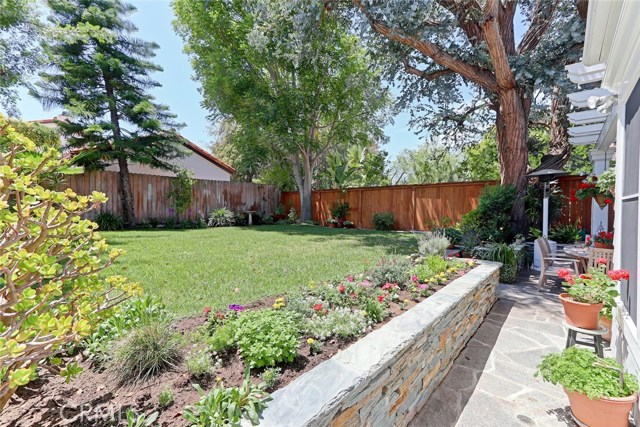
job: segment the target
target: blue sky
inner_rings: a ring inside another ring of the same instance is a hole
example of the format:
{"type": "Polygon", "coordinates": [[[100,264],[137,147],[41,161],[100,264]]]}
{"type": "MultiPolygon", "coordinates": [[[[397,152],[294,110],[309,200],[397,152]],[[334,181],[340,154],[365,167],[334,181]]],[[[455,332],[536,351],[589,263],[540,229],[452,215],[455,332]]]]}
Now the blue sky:
{"type": "MultiPolygon", "coordinates": [[[[154,94],[159,102],[169,105],[172,112],[178,115],[178,119],[187,125],[181,131],[184,136],[204,148],[209,148],[212,139],[209,135],[209,122],[206,111],[200,106],[201,96],[198,90],[198,84],[191,79],[192,73],[188,58],[182,51],[182,41],[174,32],[172,26],[173,14],[168,0],[144,0],[131,2],[139,9],[130,18],[139,28],[138,36],[143,39],[155,42],[161,46],[154,61],[164,68],[164,72],[155,74],[154,78],[161,83],[162,87],[155,90],[154,94]]],[[[385,130],[390,142],[383,147],[393,157],[405,148],[414,148],[420,145],[421,141],[408,127],[409,113],[402,113],[395,118],[393,125],[388,125],[385,130]]],[[[23,120],[31,120],[52,117],[60,113],[61,109],[44,110],[38,102],[22,90],[19,105],[23,120]]]]}

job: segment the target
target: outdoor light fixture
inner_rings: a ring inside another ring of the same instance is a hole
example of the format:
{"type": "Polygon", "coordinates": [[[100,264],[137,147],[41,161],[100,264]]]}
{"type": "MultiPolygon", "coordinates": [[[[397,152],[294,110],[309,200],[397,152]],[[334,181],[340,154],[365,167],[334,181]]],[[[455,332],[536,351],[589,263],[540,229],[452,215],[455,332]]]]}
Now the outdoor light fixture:
{"type": "Polygon", "coordinates": [[[547,169],[543,169],[526,175],[527,178],[538,178],[541,183],[543,183],[543,215],[542,234],[544,238],[548,238],[549,218],[549,199],[550,195],[549,188],[550,184],[557,178],[568,174],[569,173],[561,170],[547,169]]]}

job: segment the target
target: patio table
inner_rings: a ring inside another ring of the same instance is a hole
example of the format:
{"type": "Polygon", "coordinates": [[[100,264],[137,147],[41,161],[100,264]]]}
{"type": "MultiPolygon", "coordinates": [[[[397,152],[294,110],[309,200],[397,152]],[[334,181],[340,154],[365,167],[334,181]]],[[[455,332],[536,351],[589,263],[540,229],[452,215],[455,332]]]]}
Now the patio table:
{"type": "Polygon", "coordinates": [[[589,248],[587,247],[573,245],[575,246],[565,246],[564,250],[565,254],[572,258],[578,259],[580,261],[580,265],[583,273],[588,271],[589,248]]]}

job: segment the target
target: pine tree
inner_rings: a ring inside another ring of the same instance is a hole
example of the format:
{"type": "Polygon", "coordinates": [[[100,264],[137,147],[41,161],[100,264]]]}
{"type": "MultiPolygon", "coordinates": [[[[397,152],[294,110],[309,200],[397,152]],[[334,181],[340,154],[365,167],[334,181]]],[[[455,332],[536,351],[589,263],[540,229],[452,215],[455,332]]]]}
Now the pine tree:
{"type": "Polygon", "coordinates": [[[48,5],[51,10],[50,20],[55,26],[54,37],[45,47],[52,68],[41,74],[42,81],[38,83],[34,94],[46,108],[53,106],[63,107],[70,118],[58,123],[71,148],[80,149],[81,154],[76,157],[76,163],[89,167],[103,167],[108,164],[117,163],[119,167],[119,190],[125,224],[131,226],[134,222],[134,203],[128,164],[134,162],[164,169],[173,169],[169,160],[183,155],[182,141],[175,129],[180,127],[166,105],[156,103],[149,90],[160,85],[149,74],[163,69],[150,61],[158,45],[133,37],[137,29],[126,17],[137,9],[118,0],[48,0],[48,5]]]}

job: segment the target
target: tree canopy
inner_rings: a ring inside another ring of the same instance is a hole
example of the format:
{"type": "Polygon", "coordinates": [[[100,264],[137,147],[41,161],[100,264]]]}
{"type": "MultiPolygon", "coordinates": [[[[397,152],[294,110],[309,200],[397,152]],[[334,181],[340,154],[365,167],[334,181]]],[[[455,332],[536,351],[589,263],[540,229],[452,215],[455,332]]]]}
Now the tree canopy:
{"type": "Polygon", "coordinates": [[[310,219],[310,199],[315,170],[335,147],[354,144],[370,145],[381,140],[389,96],[381,81],[381,75],[356,36],[350,33],[349,22],[329,13],[317,3],[298,0],[275,2],[266,0],[236,1],[213,0],[208,2],[193,0],[175,0],[176,30],[184,39],[187,51],[191,57],[196,79],[201,83],[205,106],[215,119],[233,119],[241,133],[256,138],[242,138],[242,150],[263,153],[265,161],[286,162],[290,168],[302,199],[301,219],[310,219]]]}

